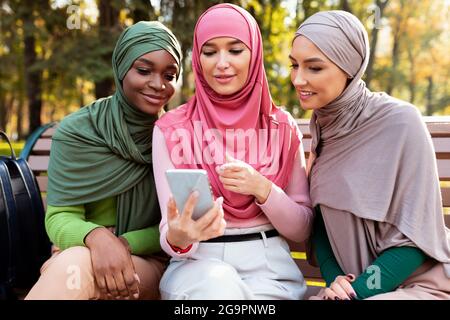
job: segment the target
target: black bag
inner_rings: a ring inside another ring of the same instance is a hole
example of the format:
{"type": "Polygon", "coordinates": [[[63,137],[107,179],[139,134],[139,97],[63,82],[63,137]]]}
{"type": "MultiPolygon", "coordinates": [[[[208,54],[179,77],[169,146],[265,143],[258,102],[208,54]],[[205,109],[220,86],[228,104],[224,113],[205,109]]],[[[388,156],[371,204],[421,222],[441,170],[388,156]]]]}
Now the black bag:
{"type": "Polygon", "coordinates": [[[4,138],[11,148],[11,156],[0,156],[0,274],[0,299],[11,298],[11,293],[13,288],[26,289],[31,288],[38,279],[40,268],[45,261],[50,257],[51,245],[45,230],[44,220],[45,213],[39,188],[35,178],[27,162],[23,159],[15,157],[14,151],[6,134],[0,130],[0,135],[4,138]]]}

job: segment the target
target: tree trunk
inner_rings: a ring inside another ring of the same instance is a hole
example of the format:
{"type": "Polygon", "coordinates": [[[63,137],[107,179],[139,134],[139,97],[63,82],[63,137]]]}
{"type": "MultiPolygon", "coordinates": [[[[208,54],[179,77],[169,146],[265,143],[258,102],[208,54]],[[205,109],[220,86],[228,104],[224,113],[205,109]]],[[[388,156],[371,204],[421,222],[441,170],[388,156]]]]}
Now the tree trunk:
{"type": "Polygon", "coordinates": [[[4,95],[0,92],[0,130],[6,131],[6,108],[7,110],[6,103],[6,96],[4,95]]]}
{"type": "Polygon", "coordinates": [[[28,118],[25,113],[26,109],[25,102],[26,91],[25,76],[25,71],[23,51],[21,50],[20,58],[17,64],[18,80],[18,93],[17,116],[17,121],[16,126],[18,139],[21,140],[25,138],[24,127],[24,119],[28,118]]]}
{"type": "Polygon", "coordinates": [[[101,97],[106,97],[112,94],[113,86],[113,79],[107,78],[99,81],[97,81],[95,83],[95,95],[96,99],[103,98],[101,97]]]}
{"type": "Polygon", "coordinates": [[[34,70],[30,69],[37,61],[37,54],[35,48],[35,43],[36,41],[34,33],[34,20],[32,14],[32,9],[31,9],[25,13],[24,18],[25,31],[24,42],[24,54],[25,76],[26,89],[28,102],[29,118],[29,127],[28,134],[32,133],[36,129],[41,126],[42,93],[42,75],[41,70],[34,70]]]}
{"type": "MultiPolygon", "coordinates": [[[[177,38],[180,42],[183,58],[181,62],[183,71],[182,76],[182,87],[180,91],[180,99],[183,104],[187,100],[190,90],[190,86],[188,82],[189,77],[190,63],[186,58],[188,53],[189,48],[191,48],[192,44],[192,39],[191,32],[183,32],[183,30],[190,30],[190,28],[195,28],[186,24],[190,22],[190,20],[186,15],[199,8],[195,5],[195,1],[185,1],[183,7],[181,7],[179,1],[174,1],[172,9],[172,29],[177,31],[178,35],[177,38]]],[[[168,106],[163,107],[167,112],[168,106]]]]}
{"type": "Polygon", "coordinates": [[[79,96],[79,104],[80,108],[84,107],[85,106],[84,91],[84,80],[82,79],[80,79],[79,96]]]}
{"type": "Polygon", "coordinates": [[[9,122],[13,109],[15,102],[15,98],[13,94],[8,95],[5,91],[5,93],[0,95],[0,129],[6,132],[6,128],[9,122]]]}
{"type": "Polygon", "coordinates": [[[341,0],[340,6],[341,10],[348,11],[346,12],[352,13],[352,11],[349,3],[348,0],[341,0]]]}
{"type": "Polygon", "coordinates": [[[302,3],[302,5],[304,13],[304,18],[305,20],[310,16],[319,11],[319,7],[314,7],[313,8],[312,3],[316,1],[312,0],[303,0],[302,3]]]}
{"type": "Polygon", "coordinates": [[[432,76],[429,76],[427,79],[428,83],[426,95],[426,114],[427,116],[431,116],[432,115],[434,110],[433,109],[433,80],[432,76]]]}
{"type": "Polygon", "coordinates": [[[24,119],[23,115],[24,109],[24,104],[23,97],[21,94],[19,97],[19,100],[17,108],[17,124],[16,122],[17,134],[19,140],[20,140],[24,139],[23,124],[23,119],[24,119]]]}
{"type": "MultiPolygon", "coordinates": [[[[212,3],[205,1],[187,0],[182,3],[179,1],[174,2],[171,8],[172,12],[172,23],[171,27],[175,34],[176,34],[181,46],[183,57],[182,63],[183,67],[182,82],[182,87],[180,91],[180,99],[183,104],[186,101],[192,93],[194,85],[188,81],[192,73],[191,68],[191,60],[187,58],[189,51],[192,47],[193,33],[196,21],[200,14],[206,10],[212,3]]],[[[168,5],[165,3],[165,10],[169,10],[168,5]]],[[[161,15],[169,14],[169,12],[161,12],[161,15]]]]}
{"type": "MultiPolygon", "coordinates": [[[[373,69],[378,38],[378,33],[379,29],[376,23],[375,22],[371,33],[371,48],[370,52],[368,65],[366,71],[366,75],[365,80],[366,84],[370,89],[370,84],[372,80],[373,76],[373,69]]],[[[389,0],[382,1],[380,0],[376,0],[376,5],[379,9],[379,18],[381,19],[383,16],[383,12],[389,1],[389,0]]]]}
{"type": "Polygon", "coordinates": [[[410,67],[410,73],[408,86],[410,98],[409,97],[409,102],[414,105],[416,94],[415,95],[416,88],[416,82],[415,65],[413,49],[412,50],[411,45],[409,45],[408,48],[408,55],[410,67]]]}
{"type": "MultiPolygon", "coordinates": [[[[99,12],[99,38],[101,39],[101,43],[109,43],[109,39],[114,32],[111,32],[118,26],[119,18],[119,10],[115,8],[112,2],[108,0],[99,0],[98,6],[99,12]]],[[[101,79],[95,82],[95,95],[97,99],[108,96],[113,93],[112,92],[114,82],[112,77],[106,77],[108,78],[101,79]]],[[[107,64],[111,64],[111,51],[101,57],[107,64]]]]}
{"type": "Polygon", "coordinates": [[[136,22],[140,21],[149,21],[154,20],[157,18],[155,12],[155,11],[150,1],[146,0],[136,0],[132,1],[134,6],[131,15],[135,24],[136,22]]]}
{"type": "Polygon", "coordinates": [[[402,19],[400,15],[399,14],[398,19],[393,31],[394,33],[393,37],[392,60],[391,73],[388,82],[387,86],[386,91],[387,94],[391,95],[397,81],[397,72],[399,60],[399,47],[400,43],[401,29],[402,19]]]}
{"type": "MultiPolygon", "coordinates": [[[[5,131],[6,127],[6,121],[5,117],[6,109],[6,93],[2,88],[0,85],[0,130],[1,130],[5,131]]],[[[3,80],[3,70],[4,69],[0,68],[0,82],[2,78],[3,80]]],[[[1,59],[0,62],[2,62],[1,59]]]]}
{"type": "Polygon", "coordinates": [[[397,74],[397,69],[399,58],[399,54],[398,50],[399,46],[399,38],[397,34],[394,38],[393,48],[392,53],[392,65],[390,75],[387,86],[386,91],[387,94],[391,95],[394,88],[396,84],[397,74]]]}

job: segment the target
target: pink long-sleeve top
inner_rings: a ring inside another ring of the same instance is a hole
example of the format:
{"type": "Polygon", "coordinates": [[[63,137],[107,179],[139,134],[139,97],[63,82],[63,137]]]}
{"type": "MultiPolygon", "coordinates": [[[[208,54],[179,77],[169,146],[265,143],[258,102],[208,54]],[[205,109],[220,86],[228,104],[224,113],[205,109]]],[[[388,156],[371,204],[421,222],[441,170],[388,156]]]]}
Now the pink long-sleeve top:
{"type": "MultiPolygon", "coordinates": [[[[306,166],[302,143],[300,143],[293,168],[291,178],[285,190],[272,183],[272,188],[265,203],[260,204],[255,200],[263,213],[254,218],[237,222],[231,222],[227,221],[227,228],[249,228],[271,223],[278,231],[282,235],[286,238],[296,242],[304,241],[309,235],[312,227],[313,214],[305,168],[306,166]]],[[[166,237],[168,229],[167,216],[167,204],[171,193],[169,185],[165,176],[166,170],[175,168],[169,154],[163,133],[156,125],[153,132],[153,168],[158,197],[161,209],[160,236],[160,243],[163,250],[172,257],[184,258],[188,258],[197,250],[199,243],[194,243],[189,251],[184,253],[176,253],[169,244],[166,237]]]]}

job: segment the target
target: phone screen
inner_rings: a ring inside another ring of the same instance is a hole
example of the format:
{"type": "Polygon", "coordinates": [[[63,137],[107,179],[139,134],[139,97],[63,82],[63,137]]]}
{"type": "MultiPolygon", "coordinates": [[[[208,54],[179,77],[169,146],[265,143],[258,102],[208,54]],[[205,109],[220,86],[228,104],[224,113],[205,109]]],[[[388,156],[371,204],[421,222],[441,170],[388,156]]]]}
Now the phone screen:
{"type": "Polygon", "coordinates": [[[196,220],[210,210],[213,206],[214,202],[208,177],[206,170],[196,169],[171,169],[166,171],[166,175],[169,185],[177,206],[178,212],[182,213],[186,202],[191,193],[196,190],[199,192],[199,197],[192,216],[192,219],[196,220]]]}

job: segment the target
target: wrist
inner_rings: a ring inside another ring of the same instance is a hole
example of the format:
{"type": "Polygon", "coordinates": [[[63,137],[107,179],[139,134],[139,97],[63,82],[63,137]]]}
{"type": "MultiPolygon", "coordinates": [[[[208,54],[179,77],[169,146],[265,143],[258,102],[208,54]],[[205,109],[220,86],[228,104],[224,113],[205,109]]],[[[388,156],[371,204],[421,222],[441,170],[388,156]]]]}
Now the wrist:
{"type": "Polygon", "coordinates": [[[91,247],[97,240],[98,236],[103,232],[102,228],[103,229],[107,230],[103,227],[98,227],[93,229],[85,236],[84,241],[84,243],[87,248],[91,248],[91,247]]]}
{"type": "Polygon", "coordinates": [[[128,251],[131,255],[132,252],[131,247],[128,241],[125,237],[121,236],[118,237],[118,238],[124,246],[128,251]]]}
{"type": "Polygon", "coordinates": [[[187,247],[183,249],[184,248],[181,248],[174,246],[169,243],[170,246],[172,250],[178,254],[183,254],[189,252],[193,245],[191,244],[187,247]]]}
{"type": "Polygon", "coordinates": [[[169,245],[174,248],[179,248],[177,249],[183,250],[187,249],[190,246],[192,246],[193,241],[188,241],[180,239],[178,239],[168,232],[166,236],[166,240],[169,245]]]}
{"type": "Polygon", "coordinates": [[[255,196],[256,199],[259,204],[263,204],[266,202],[272,188],[272,183],[271,181],[264,177],[263,179],[263,183],[261,183],[257,193],[255,196]]]}
{"type": "Polygon", "coordinates": [[[171,243],[167,237],[166,236],[166,240],[169,245],[173,251],[179,254],[182,254],[187,252],[191,249],[193,245],[192,243],[188,245],[184,246],[181,247],[171,243]]]}

